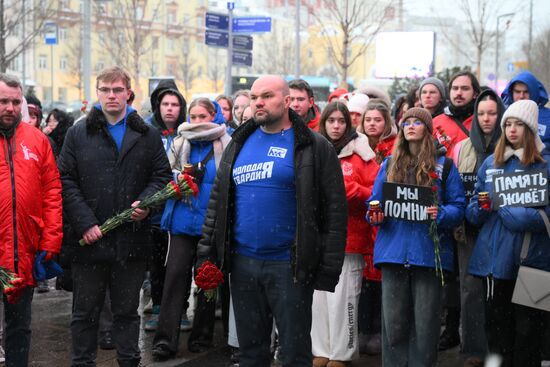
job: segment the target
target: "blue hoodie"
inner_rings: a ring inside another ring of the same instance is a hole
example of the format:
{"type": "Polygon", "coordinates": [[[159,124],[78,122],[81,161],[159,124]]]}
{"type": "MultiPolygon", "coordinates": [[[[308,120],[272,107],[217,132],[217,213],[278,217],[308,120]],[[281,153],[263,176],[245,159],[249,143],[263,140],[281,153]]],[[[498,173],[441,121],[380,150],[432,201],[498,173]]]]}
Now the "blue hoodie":
{"type": "MultiPolygon", "coordinates": [[[[167,200],[161,221],[161,229],[168,231],[172,234],[179,235],[184,234],[192,236],[201,236],[204,221],[211,190],[216,176],[215,158],[213,157],[206,163],[204,176],[199,189],[199,193],[197,197],[192,197],[189,203],[184,203],[179,200],[167,200]]],[[[195,164],[202,161],[209,153],[213,147],[212,141],[190,141],[191,145],[191,150],[189,159],[189,163],[195,164]]],[[[217,102],[213,101],[212,102],[216,108],[216,114],[212,122],[221,125],[225,123],[222,110],[217,102]]],[[[178,173],[177,171],[174,175],[176,180],[178,173]]]]}
{"type": "MultiPolygon", "coordinates": [[[[526,170],[547,169],[550,177],[550,157],[545,150],[543,157],[546,162],[533,164],[527,167],[523,166],[517,157],[513,156],[506,161],[503,167],[494,168],[494,155],[489,156],[479,169],[477,182],[475,188],[475,194],[466,210],[466,219],[475,226],[481,227],[469,264],[469,272],[474,275],[484,277],[491,275],[496,279],[516,279],[520,260],[520,253],[525,232],[531,231],[532,235],[528,255],[524,263],[528,266],[550,271],[550,242],[545,225],[542,218],[535,208],[515,207],[504,207],[490,212],[480,209],[477,200],[478,192],[488,192],[492,201],[493,184],[492,179],[492,174],[509,173],[526,170]]],[[[544,210],[550,217],[550,206],[545,206],[544,210]]]]}
{"type": "Polygon", "coordinates": [[[541,138],[547,149],[550,149],[550,109],[545,107],[544,107],[548,101],[548,94],[545,88],[539,80],[529,71],[523,71],[517,75],[508,83],[501,96],[506,108],[514,102],[513,100],[512,87],[514,83],[521,82],[527,85],[529,93],[529,98],[539,105],[539,135],[541,138]]]}
{"type": "MultiPolygon", "coordinates": [[[[429,224],[389,218],[385,218],[379,228],[375,243],[374,256],[375,265],[379,266],[384,263],[390,263],[435,268],[434,244],[429,234],[429,224]]],[[[454,258],[452,229],[460,225],[463,221],[466,202],[463,185],[457,169],[453,164],[446,181],[446,188],[443,194],[441,184],[442,171],[445,157],[441,157],[437,160],[436,171],[439,177],[436,181],[439,199],[439,209],[436,220],[440,237],[440,252],[442,268],[448,271],[453,271],[454,258]]],[[[383,184],[386,180],[386,171],[389,157],[383,163],[377,176],[369,201],[376,200],[383,202],[382,191],[383,184]]]]}

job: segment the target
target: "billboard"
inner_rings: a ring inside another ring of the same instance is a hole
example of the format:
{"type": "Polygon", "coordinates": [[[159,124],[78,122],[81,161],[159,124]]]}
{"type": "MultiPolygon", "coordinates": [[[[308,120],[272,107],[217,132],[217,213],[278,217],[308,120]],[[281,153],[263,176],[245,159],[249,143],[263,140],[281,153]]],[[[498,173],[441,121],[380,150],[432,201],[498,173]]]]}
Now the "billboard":
{"type": "Polygon", "coordinates": [[[375,76],[378,78],[402,78],[407,77],[416,78],[423,78],[431,75],[434,63],[435,43],[435,32],[379,32],[376,37],[376,59],[375,76]]]}

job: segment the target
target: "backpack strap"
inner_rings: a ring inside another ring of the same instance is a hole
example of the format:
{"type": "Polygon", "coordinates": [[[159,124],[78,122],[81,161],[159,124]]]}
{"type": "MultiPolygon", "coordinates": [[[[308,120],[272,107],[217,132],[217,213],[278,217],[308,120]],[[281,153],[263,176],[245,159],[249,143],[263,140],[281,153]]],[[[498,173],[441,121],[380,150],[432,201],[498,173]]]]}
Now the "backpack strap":
{"type": "Polygon", "coordinates": [[[204,168],[209,160],[213,157],[214,153],[214,147],[212,147],[212,148],[209,152],[205,157],[204,159],[199,162],[199,169],[204,169],[204,168]]]}
{"type": "Polygon", "coordinates": [[[451,116],[451,118],[460,129],[464,132],[467,137],[470,137],[470,133],[461,121],[458,120],[451,116]]]}

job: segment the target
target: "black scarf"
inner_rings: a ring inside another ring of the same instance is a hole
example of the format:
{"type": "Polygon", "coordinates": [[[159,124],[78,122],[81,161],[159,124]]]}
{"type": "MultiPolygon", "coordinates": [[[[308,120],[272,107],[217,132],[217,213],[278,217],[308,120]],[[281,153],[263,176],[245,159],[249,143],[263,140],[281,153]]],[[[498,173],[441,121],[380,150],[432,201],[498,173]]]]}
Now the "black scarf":
{"type": "Polygon", "coordinates": [[[336,141],[329,139],[333,145],[338,155],[339,155],[342,150],[347,144],[359,136],[355,130],[356,129],[350,129],[346,134],[336,141]]]}
{"type": "Polygon", "coordinates": [[[452,103],[448,106],[453,118],[454,118],[462,122],[463,122],[470,116],[474,113],[474,110],[476,99],[472,99],[468,104],[461,106],[454,106],[452,103]]]}

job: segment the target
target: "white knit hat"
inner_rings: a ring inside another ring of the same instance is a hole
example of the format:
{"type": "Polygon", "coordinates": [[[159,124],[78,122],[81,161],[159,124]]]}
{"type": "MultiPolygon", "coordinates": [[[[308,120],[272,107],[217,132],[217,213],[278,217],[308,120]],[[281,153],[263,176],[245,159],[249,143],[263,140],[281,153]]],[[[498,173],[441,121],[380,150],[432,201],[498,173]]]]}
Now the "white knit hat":
{"type": "Polygon", "coordinates": [[[369,98],[367,95],[360,93],[354,93],[349,99],[347,106],[350,113],[354,112],[358,113],[362,115],[366,110],[368,102],[369,102],[369,98]]]}
{"type": "Polygon", "coordinates": [[[506,111],[505,111],[501,120],[501,125],[502,131],[505,131],[505,123],[508,118],[515,118],[523,122],[532,131],[535,136],[535,141],[537,148],[541,151],[545,148],[544,144],[541,140],[538,131],[538,124],[539,110],[537,105],[534,101],[530,100],[520,100],[511,104],[506,111]]]}

